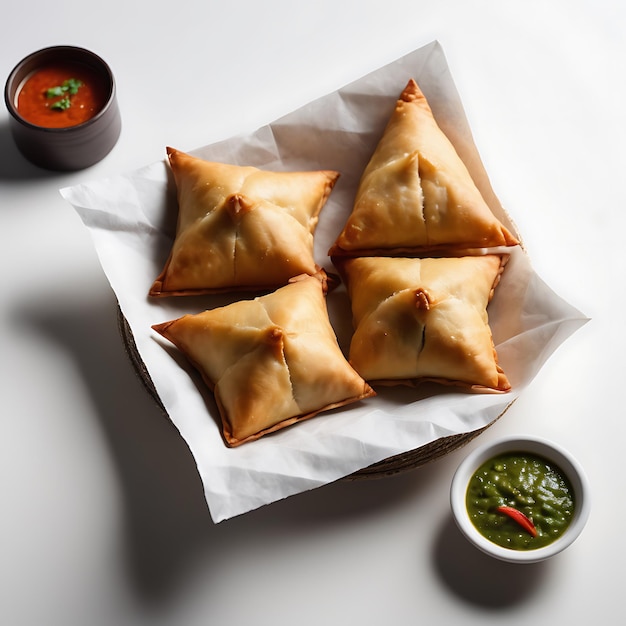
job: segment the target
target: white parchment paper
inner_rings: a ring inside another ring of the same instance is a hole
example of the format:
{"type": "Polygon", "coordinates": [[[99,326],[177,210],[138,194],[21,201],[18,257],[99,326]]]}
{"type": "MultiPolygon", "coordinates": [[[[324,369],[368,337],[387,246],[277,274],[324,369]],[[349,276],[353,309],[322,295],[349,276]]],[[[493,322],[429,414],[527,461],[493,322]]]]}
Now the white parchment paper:
{"type": "MultiPolygon", "coordinates": [[[[510,393],[470,395],[452,390],[433,394],[431,389],[381,389],[377,397],[327,413],[235,449],[226,448],[220,435],[219,416],[213,399],[186,362],[158,340],[150,325],[248,296],[215,296],[150,300],[146,293],[165,263],[174,235],[177,211],[174,187],[164,158],[137,171],[107,179],[60,190],[64,198],[75,207],[92,236],[99,259],[133,334],[137,348],[172,422],[178,428],[195,458],[213,522],[218,522],[303,491],[324,485],[393,455],[415,449],[442,437],[474,431],[493,422],[529,383],[553,351],[587,320],[585,316],[562,300],[535,273],[524,251],[515,249],[488,311],[499,359],[514,388],[510,393]]],[[[322,213],[315,237],[316,262],[333,272],[327,253],[349,215],[357,182],[379,139],[397,99],[410,77],[415,78],[427,97],[439,123],[455,145],[493,211],[512,231],[516,230],[492,190],[473,140],[441,46],[435,41],[358,80],[291,113],[249,135],[237,137],[193,151],[195,155],[213,160],[277,170],[336,169],[342,174],[322,213]]],[[[346,291],[340,288],[328,295],[329,313],[341,346],[346,353],[352,331],[346,291]]]]}

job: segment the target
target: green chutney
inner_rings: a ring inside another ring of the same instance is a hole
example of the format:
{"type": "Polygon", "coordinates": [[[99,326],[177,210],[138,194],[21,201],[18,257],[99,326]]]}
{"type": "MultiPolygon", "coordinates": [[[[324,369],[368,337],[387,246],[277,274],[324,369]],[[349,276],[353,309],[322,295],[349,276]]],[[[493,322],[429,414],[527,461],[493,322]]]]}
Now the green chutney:
{"type": "Polygon", "coordinates": [[[562,535],[572,520],[575,505],[573,489],[561,470],[545,458],[522,452],[514,452],[495,456],[480,466],[474,473],[469,483],[466,495],[466,505],[471,520],[482,535],[499,546],[516,550],[531,550],[546,546],[562,535]],[[495,510],[502,505],[515,508],[531,520],[537,531],[535,538],[514,520],[495,510]]]}

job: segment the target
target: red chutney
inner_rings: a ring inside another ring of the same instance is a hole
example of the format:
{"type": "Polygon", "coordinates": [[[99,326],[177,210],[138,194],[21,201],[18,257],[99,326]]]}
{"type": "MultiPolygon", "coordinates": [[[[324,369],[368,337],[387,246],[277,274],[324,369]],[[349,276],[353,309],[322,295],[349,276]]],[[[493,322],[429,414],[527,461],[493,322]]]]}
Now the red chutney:
{"type": "Polygon", "coordinates": [[[62,128],[74,126],[83,123],[93,117],[103,108],[109,95],[101,84],[102,82],[88,66],[80,64],[61,64],[42,67],[36,70],[26,79],[17,96],[16,110],[23,119],[35,125],[50,128],[62,128]]]}

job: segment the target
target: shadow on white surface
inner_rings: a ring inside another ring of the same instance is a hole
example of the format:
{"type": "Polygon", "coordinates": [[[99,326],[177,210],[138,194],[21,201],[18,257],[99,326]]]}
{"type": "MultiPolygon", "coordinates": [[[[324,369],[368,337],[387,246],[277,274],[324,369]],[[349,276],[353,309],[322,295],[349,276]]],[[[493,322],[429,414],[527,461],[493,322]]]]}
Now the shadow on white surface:
{"type": "Polygon", "coordinates": [[[69,353],[84,380],[86,390],[90,395],[117,472],[124,510],[124,536],[120,538],[127,574],[138,595],[146,601],[167,595],[176,585],[176,580],[188,557],[210,538],[211,522],[193,460],[182,438],[146,392],[127,359],[117,328],[115,302],[111,300],[86,303],[47,302],[38,305],[33,302],[18,312],[19,324],[29,326],[42,333],[45,340],[53,340],[69,353]]]}
{"type": "Polygon", "coordinates": [[[551,564],[549,561],[522,565],[503,562],[486,555],[468,543],[457,528],[450,514],[442,524],[433,551],[434,568],[446,586],[460,599],[478,607],[493,609],[507,609],[527,601],[541,588],[551,564]]]}
{"type": "Polygon", "coordinates": [[[30,163],[19,151],[12,137],[7,119],[0,122],[0,181],[12,181],[47,178],[55,175],[30,163]]]}

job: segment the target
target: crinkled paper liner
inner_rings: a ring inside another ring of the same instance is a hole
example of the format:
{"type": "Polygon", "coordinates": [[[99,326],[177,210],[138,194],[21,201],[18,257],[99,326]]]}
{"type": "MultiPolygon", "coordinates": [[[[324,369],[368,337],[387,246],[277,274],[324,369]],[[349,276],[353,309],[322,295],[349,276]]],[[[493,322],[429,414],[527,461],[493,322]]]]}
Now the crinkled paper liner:
{"type": "MultiPolygon", "coordinates": [[[[148,299],[149,287],[162,268],[173,241],[177,211],[174,186],[164,159],[129,174],[60,190],[63,196],[74,206],[92,237],[98,257],[120,305],[120,329],[130,356],[145,384],[185,440],[195,459],[212,519],[219,522],[295,494],[344,478],[383,476],[426,463],[470,441],[501,416],[562,342],[588,319],[556,295],[535,273],[524,250],[515,248],[489,307],[489,319],[499,360],[514,389],[506,394],[473,394],[429,387],[381,389],[376,397],[326,413],[232,450],[224,445],[220,431],[220,419],[212,397],[188,363],[157,338],[150,325],[227,303],[228,297],[148,299]]],[[[516,229],[494,193],[479,156],[441,46],[435,41],[251,133],[197,149],[191,153],[206,159],[279,170],[334,169],[342,174],[321,214],[315,237],[315,261],[329,271],[333,271],[327,252],[347,219],[359,178],[376,145],[398,97],[410,77],[416,79],[428,99],[437,120],[455,146],[493,212],[515,233],[516,229]]],[[[343,286],[328,295],[329,314],[342,348],[346,353],[352,331],[349,303],[343,286]]]]}

